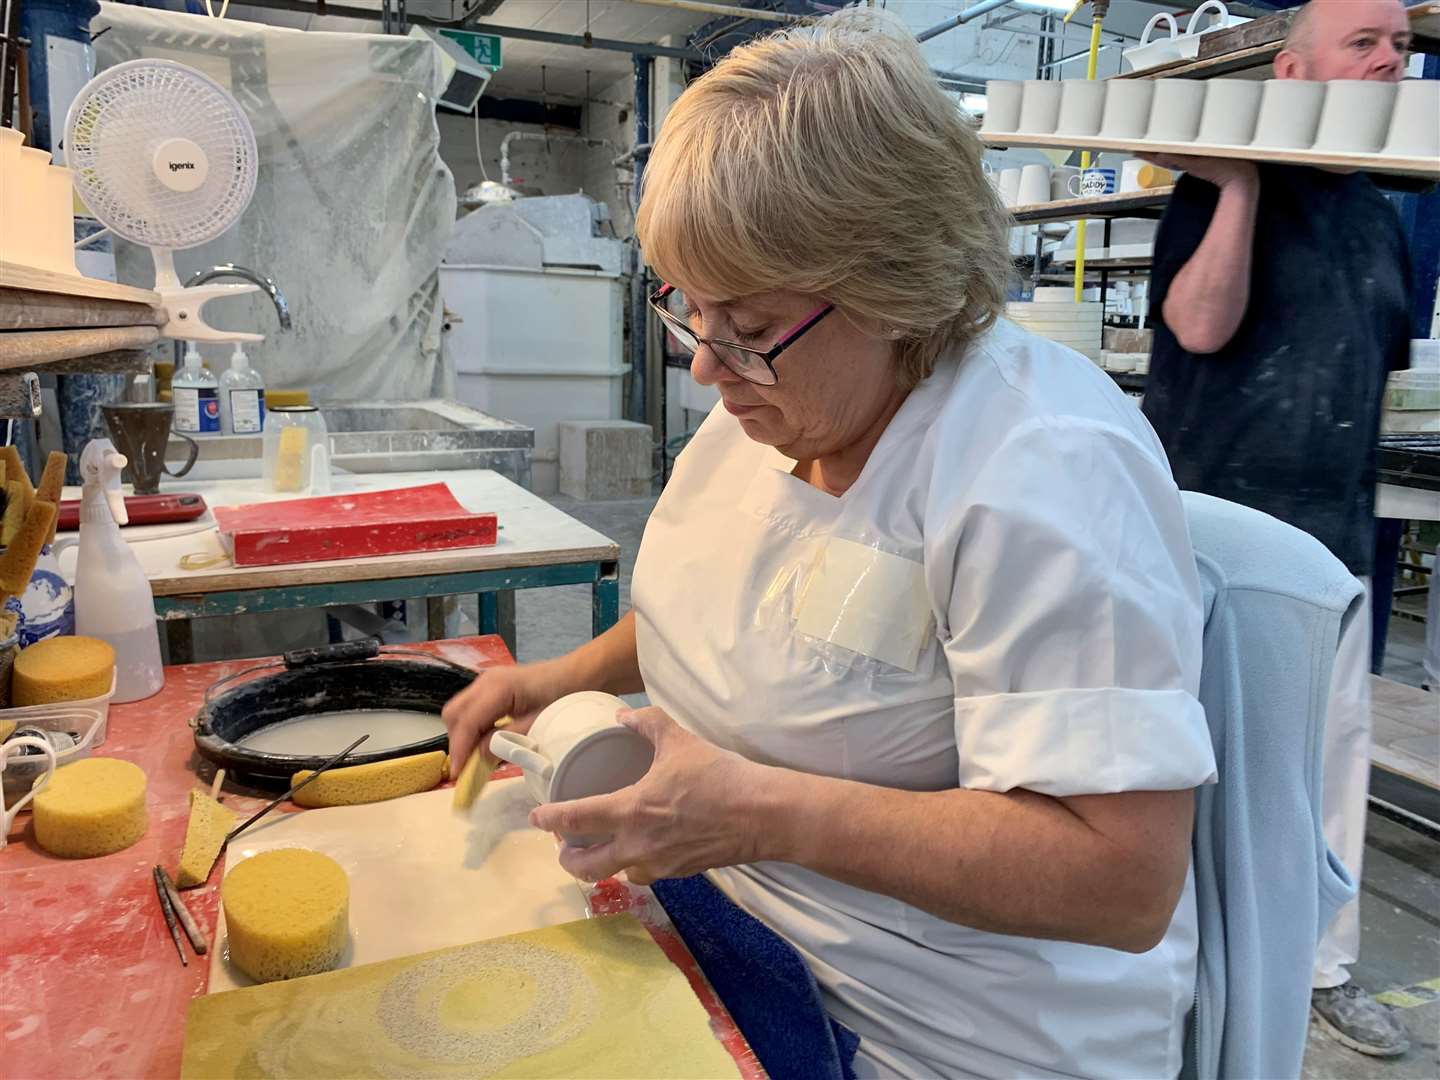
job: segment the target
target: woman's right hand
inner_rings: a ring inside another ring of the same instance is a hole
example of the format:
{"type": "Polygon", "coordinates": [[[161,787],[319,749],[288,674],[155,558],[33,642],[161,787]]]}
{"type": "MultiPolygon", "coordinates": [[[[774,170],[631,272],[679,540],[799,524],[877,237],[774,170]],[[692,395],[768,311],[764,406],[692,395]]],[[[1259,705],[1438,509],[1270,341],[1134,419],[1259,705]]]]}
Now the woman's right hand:
{"type": "Polygon", "coordinates": [[[507,715],[513,719],[509,730],[525,733],[541,710],[569,691],[562,678],[558,661],[492,668],[481,671],[473,682],[445,705],[442,714],[449,736],[450,772],[452,778],[457,777],[472,752],[476,750],[488,754],[490,741],[496,722],[507,715]]]}

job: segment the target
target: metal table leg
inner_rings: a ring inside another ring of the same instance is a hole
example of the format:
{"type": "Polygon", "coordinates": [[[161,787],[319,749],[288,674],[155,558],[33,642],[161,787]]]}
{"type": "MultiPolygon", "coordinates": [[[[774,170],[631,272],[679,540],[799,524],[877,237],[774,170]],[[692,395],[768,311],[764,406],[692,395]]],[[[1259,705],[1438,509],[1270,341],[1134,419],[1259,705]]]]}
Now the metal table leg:
{"type": "Polygon", "coordinates": [[[618,562],[605,562],[600,565],[600,572],[592,588],[592,635],[597,637],[616,624],[619,618],[619,579],[618,562]]]}

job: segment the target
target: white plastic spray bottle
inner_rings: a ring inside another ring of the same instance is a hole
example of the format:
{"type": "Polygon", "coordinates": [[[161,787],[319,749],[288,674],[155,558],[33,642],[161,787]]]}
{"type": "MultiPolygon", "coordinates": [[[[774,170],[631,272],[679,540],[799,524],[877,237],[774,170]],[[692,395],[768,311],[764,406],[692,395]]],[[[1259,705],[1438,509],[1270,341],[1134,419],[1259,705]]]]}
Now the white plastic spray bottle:
{"type": "Polygon", "coordinates": [[[121,535],[119,526],[129,521],[121,489],[121,472],[128,461],[107,438],[88,442],[81,455],[82,498],[78,557],[74,590],[76,634],[107,640],[116,652],[116,690],[112,702],[121,703],[144,699],[160,691],[164,681],[152,591],[140,563],[121,535]]]}

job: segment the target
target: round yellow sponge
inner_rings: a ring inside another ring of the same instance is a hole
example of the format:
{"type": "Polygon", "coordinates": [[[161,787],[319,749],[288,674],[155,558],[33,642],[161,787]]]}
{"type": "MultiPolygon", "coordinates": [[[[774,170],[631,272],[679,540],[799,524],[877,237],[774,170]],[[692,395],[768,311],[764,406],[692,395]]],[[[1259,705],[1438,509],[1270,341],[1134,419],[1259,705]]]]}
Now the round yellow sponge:
{"type": "Polygon", "coordinates": [[[251,978],[262,982],[321,973],[337,965],[348,938],[348,878],[339,864],[325,855],[302,849],[279,849],[258,854],[232,868],[221,883],[230,961],[251,978]]]}
{"type": "Polygon", "coordinates": [[[142,770],[131,762],[107,758],[86,758],[58,769],[32,803],[35,841],[50,854],[70,858],[96,857],[119,851],[138,841],[146,832],[148,821],[145,802],[146,778],[142,770]]]}
{"type": "Polygon", "coordinates": [[[12,691],[13,704],[18,707],[89,699],[107,694],[111,688],[116,659],[113,647],[103,640],[80,636],[61,636],[42,640],[21,651],[14,660],[12,691]]]}

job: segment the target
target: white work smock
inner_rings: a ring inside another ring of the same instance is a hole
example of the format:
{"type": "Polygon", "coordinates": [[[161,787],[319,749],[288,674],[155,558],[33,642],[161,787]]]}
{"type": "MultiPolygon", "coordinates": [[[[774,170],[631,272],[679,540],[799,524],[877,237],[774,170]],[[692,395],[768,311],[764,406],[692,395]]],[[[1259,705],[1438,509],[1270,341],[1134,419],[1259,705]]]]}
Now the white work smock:
{"type": "MultiPolygon", "coordinates": [[[[1161,447],[1140,412],[1084,357],[1001,322],[963,356],[950,356],[901,404],[852,488],[835,498],[793,476],[791,459],[746,437],[737,421],[718,406],[687,446],[646,527],[633,582],[639,664],[650,699],[691,732],[761,763],[903,789],[1028,790],[1052,796],[1192,788],[1214,779],[1215,762],[1198,692],[1202,628],[1200,590],[1182,507],[1161,447]]],[[[725,893],[792,943],[810,964],[832,1016],[861,1035],[861,1075],[1162,1078],[1179,1072],[1184,1015],[1193,1001],[1196,947],[1193,882],[1187,885],[1164,941],[1143,956],[1078,944],[993,934],[946,921],[896,899],[838,882],[796,865],[764,862],[709,872],[725,893]]]]}

